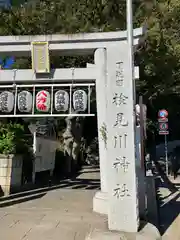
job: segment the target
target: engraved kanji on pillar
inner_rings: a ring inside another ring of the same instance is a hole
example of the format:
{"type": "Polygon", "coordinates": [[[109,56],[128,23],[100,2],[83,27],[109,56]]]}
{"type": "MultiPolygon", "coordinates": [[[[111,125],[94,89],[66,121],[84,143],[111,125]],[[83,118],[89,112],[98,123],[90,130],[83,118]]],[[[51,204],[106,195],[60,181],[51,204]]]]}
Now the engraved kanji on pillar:
{"type": "Polygon", "coordinates": [[[110,204],[108,216],[108,221],[110,230],[128,231],[137,231],[138,225],[138,218],[137,197],[135,163],[135,150],[134,133],[133,98],[132,79],[129,78],[129,66],[127,45],[123,43],[119,50],[116,48],[109,48],[107,52],[107,70],[108,74],[107,89],[107,95],[108,99],[107,104],[108,113],[107,126],[108,138],[107,142],[108,146],[109,172],[108,185],[109,183],[109,204],[110,204]]]}

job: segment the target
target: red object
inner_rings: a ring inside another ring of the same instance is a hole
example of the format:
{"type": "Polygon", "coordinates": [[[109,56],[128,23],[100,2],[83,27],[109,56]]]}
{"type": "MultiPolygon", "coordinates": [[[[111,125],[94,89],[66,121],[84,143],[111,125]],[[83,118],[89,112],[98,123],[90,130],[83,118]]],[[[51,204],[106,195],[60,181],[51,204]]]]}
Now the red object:
{"type": "Polygon", "coordinates": [[[159,126],[160,131],[167,131],[168,129],[168,123],[160,123],[159,126]]]}
{"type": "Polygon", "coordinates": [[[160,110],[159,109],[158,116],[159,118],[164,119],[168,117],[168,111],[164,109],[160,110]]]}
{"type": "Polygon", "coordinates": [[[47,104],[46,106],[47,99],[47,95],[45,91],[42,91],[38,92],[38,93],[36,97],[36,106],[38,110],[45,111],[47,110],[47,104]]]}

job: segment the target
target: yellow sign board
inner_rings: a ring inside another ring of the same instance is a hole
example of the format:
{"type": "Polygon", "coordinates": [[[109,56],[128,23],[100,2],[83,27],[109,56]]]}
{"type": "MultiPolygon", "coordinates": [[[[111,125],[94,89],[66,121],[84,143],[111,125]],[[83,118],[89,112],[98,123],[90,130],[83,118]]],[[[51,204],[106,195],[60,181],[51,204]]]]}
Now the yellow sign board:
{"type": "Polygon", "coordinates": [[[31,45],[31,49],[32,65],[32,69],[37,73],[49,73],[50,71],[49,51],[49,46],[48,42],[32,42],[31,45]]]}

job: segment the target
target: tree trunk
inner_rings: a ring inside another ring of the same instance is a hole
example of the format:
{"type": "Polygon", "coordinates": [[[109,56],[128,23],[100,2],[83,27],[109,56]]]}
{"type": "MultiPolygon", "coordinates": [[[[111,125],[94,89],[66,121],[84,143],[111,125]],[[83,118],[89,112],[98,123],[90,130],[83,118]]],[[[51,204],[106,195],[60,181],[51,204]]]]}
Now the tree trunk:
{"type": "Polygon", "coordinates": [[[70,175],[71,171],[77,169],[78,163],[78,159],[80,151],[81,142],[83,126],[83,119],[79,117],[72,117],[70,116],[65,119],[67,126],[66,124],[66,129],[64,133],[63,132],[64,144],[64,153],[66,157],[67,165],[67,171],[70,175]]]}

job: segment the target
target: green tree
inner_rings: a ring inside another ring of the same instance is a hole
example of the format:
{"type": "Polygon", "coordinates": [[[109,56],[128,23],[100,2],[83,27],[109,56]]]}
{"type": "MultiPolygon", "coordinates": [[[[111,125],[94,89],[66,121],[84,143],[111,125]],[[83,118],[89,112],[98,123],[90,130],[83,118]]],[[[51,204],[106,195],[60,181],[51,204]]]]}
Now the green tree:
{"type": "Polygon", "coordinates": [[[165,0],[156,4],[152,11],[150,15],[142,13],[137,14],[136,18],[138,19],[138,22],[145,21],[148,27],[145,43],[138,56],[138,62],[141,68],[141,90],[149,99],[154,98],[160,95],[168,95],[174,93],[179,93],[180,78],[180,42],[178,34],[179,30],[179,21],[180,5],[179,1],[173,0],[169,1],[165,0]]]}
{"type": "MultiPolygon", "coordinates": [[[[140,79],[137,83],[137,89],[139,93],[143,95],[145,100],[152,110],[149,117],[155,122],[157,110],[162,107],[167,108],[174,117],[173,113],[177,114],[179,111],[180,73],[180,35],[179,31],[180,15],[180,2],[177,0],[167,0],[153,1],[144,0],[140,1],[134,1],[134,26],[146,25],[148,30],[146,34],[144,43],[140,45],[140,47],[136,54],[136,61],[140,67],[140,79]]],[[[113,0],[78,0],[80,1],[69,0],[51,1],[45,0],[43,1],[30,1],[20,7],[13,7],[9,10],[2,10],[0,13],[0,35],[16,35],[66,33],[92,32],[97,31],[107,31],[125,29],[126,25],[125,16],[126,18],[125,1],[113,0]]],[[[65,57],[61,58],[53,57],[51,60],[54,67],[71,66],[75,65],[82,66],[87,62],[92,61],[92,57],[84,58],[78,57],[69,58],[65,57]]],[[[27,67],[31,64],[30,59],[21,59],[16,62],[16,67],[27,67]]]]}
{"type": "Polygon", "coordinates": [[[45,1],[31,1],[22,5],[17,7],[13,7],[9,10],[2,10],[1,14],[0,25],[1,26],[0,31],[0,35],[16,35],[39,34],[65,33],[69,33],[101,31],[105,31],[124,28],[125,24],[124,17],[124,9],[125,5],[121,1],[115,0],[108,1],[104,0],[81,0],[77,1],[71,0],[51,1],[47,0],[45,1]]]}
{"type": "Polygon", "coordinates": [[[180,100],[179,96],[180,90],[180,42],[179,33],[180,11],[180,2],[176,0],[163,0],[159,1],[154,1],[154,5],[150,12],[146,7],[139,7],[136,16],[136,23],[138,24],[145,23],[148,28],[144,44],[139,48],[141,48],[137,53],[137,61],[140,67],[140,79],[137,84],[138,91],[143,95],[149,107],[149,116],[153,125],[156,125],[157,121],[157,113],[159,109],[164,108],[168,110],[169,114],[170,138],[179,138],[180,131],[179,124],[179,115],[180,117],[179,108],[180,100]]]}

